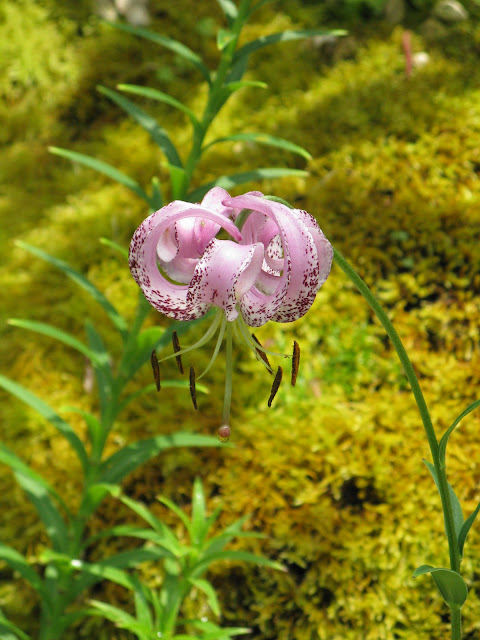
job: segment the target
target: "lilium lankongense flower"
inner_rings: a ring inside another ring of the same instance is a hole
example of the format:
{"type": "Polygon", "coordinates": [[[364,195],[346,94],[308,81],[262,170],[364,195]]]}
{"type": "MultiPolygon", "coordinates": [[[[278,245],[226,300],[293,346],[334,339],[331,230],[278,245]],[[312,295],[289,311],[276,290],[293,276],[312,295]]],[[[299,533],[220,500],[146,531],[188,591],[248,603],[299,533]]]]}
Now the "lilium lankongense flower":
{"type": "MultiPolygon", "coordinates": [[[[181,367],[181,355],[204,344],[219,332],[212,359],[202,376],[211,368],[225,336],[227,364],[223,424],[218,433],[226,439],[231,431],[228,425],[232,387],[232,336],[242,339],[272,373],[267,356],[268,352],[249,331],[248,327],[259,327],[271,320],[278,322],[291,322],[303,316],[311,306],[318,291],[329,275],[333,256],[333,249],[313,217],[305,211],[290,208],[255,191],[232,198],[223,188],[215,187],[206,194],[201,204],[174,201],[151,215],[138,227],[131,241],[129,262],[132,275],[148,300],[158,311],[175,320],[193,320],[204,316],[212,307],[217,309],[213,322],[203,337],[191,347],[181,349],[174,333],[174,355],[181,367]],[[222,240],[216,237],[222,229],[222,240]]],[[[291,380],[294,385],[298,367],[299,351],[295,342],[291,380]]],[[[195,407],[195,372],[190,369],[190,384],[195,407]]],[[[268,405],[278,387],[281,370],[279,366],[268,405]]],[[[156,355],[152,354],[152,363],[158,375],[156,355]]]]}

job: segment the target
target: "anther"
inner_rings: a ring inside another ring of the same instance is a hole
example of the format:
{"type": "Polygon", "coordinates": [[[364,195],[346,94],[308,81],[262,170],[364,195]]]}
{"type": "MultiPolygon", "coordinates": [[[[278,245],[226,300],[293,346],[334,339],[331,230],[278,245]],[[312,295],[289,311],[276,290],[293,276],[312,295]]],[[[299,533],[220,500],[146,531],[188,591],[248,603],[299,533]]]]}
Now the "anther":
{"type": "Polygon", "coordinates": [[[297,376],[299,368],[300,358],[300,348],[298,343],[294,340],[293,349],[292,361],[291,382],[291,386],[294,387],[296,383],[297,376]]]}
{"type": "Polygon", "coordinates": [[[194,408],[197,410],[196,390],[195,379],[195,372],[193,367],[191,365],[190,370],[189,382],[190,384],[190,392],[194,408]]]}
{"type": "MultiPolygon", "coordinates": [[[[265,352],[258,348],[256,348],[256,352],[257,354],[263,361],[266,365],[268,369],[271,374],[273,373],[273,370],[270,364],[267,356],[265,352]]],[[[254,334],[251,334],[253,339],[255,343],[262,347],[262,345],[254,334]]]]}
{"type": "Polygon", "coordinates": [[[270,396],[268,400],[268,407],[271,407],[274,398],[279,388],[282,378],[283,370],[282,372],[282,367],[279,366],[278,368],[273,382],[270,396]]]}
{"type": "Polygon", "coordinates": [[[231,434],[231,430],[229,426],[225,424],[220,427],[217,432],[220,442],[225,443],[228,441],[231,434]]]}
{"type": "MultiPolygon", "coordinates": [[[[177,332],[173,330],[172,336],[172,340],[173,348],[175,353],[179,352],[181,349],[178,338],[177,332]]],[[[183,374],[184,372],[181,356],[176,356],[176,362],[180,373],[183,374]]]]}
{"type": "Polygon", "coordinates": [[[154,348],[151,354],[151,364],[153,372],[154,379],[156,384],[157,391],[160,391],[161,387],[160,374],[159,365],[157,357],[156,351],[154,348]]]}

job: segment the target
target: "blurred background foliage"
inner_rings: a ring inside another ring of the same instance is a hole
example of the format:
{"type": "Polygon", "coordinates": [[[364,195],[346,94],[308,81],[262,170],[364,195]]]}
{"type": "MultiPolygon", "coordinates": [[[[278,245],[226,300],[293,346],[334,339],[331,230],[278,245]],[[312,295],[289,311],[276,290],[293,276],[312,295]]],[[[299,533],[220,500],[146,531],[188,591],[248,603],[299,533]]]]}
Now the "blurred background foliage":
{"type": "MultiPolygon", "coordinates": [[[[446,608],[428,579],[411,580],[412,571],[421,563],[448,564],[439,499],[421,457],[429,455],[420,422],[397,359],[377,322],[342,273],[335,268],[308,315],[293,326],[267,326],[257,333],[264,344],[289,353],[294,337],[302,344],[302,361],[296,389],[282,387],[271,410],[266,407],[271,381],[248,353],[238,352],[232,415],[233,449],[183,450],[167,453],[127,479],[125,491],[169,519],[154,497],[161,493],[188,507],[194,475],[201,475],[211,509],[223,502],[222,526],[249,512],[249,526],[269,536],[249,547],[287,565],[287,574],[242,565],[220,566],[214,576],[226,623],[252,627],[252,638],[271,640],[441,640],[447,632],[446,608]]],[[[270,90],[244,89],[231,100],[214,125],[211,135],[260,130],[285,137],[307,148],[312,155],[307,179],[284,179],[251,186],[287,199],[314,214],[329,239],[356,267],[388,309],[416,367],[439,434],[478,394],[480,377],[479,338],[480,300],[480,6],[464,1],[470,17],[429,38],[418,27],[427,18],[433,2],[409,2],[402,23],[393,26],[381,18],[385,3],[375,0],[282,0],[266,5],[244,31],[245,40],[289,28],[347,27],[350,34],[341,40],[285,43],[253,56],[248,78],[267,82],[270,90]],[[427,61],[407,78],[401,39],[405,28],[412,29],[412,51],[428,53],[427,61]]],[[[106,160],[145,184],[154,172],[166,176],[159,152],[143,131],[95,90],[98,82],[112,88],[119,82],[156,85],[196,110],[206,95],[200,77],[176,55],[101,24],[90,1],[6,0],[0,8],[0,127],[1,371],[29,388],[59,411],[64,405],[96,406],[88,391],[88,368],[81,356],[48,339],[5,325],[11,316],[46,321],[82,335],[84,318],[89,315],[111,343],[106,318],[71,281],[14,245],[17,238],[42,248],[83,272],[129,317],[138,291],[123,259],[98,243],[102,235],[125,245],[147,212],[141,200],[96,173],[48,154],[47,145],[66,147],[106,160]]],[[[180,429],[215,434],[221,412],[223,371],[218,366],[209,378],[211,394],[201,397],[199,413],[192,412],[190,398],[182,389],[141,398],[122,415],[109,444],[112,451],[122,442],[180,429]]],[[[0,410],[3,441],[74,501],[78,491],[75,461],[61,438],[26,407],[2,392],[0,410]]],[[[221,18],[217,2],[150,0],[151,28],[184,42],[212,65],[216,57],[214,33],[221,18]]],[[[42,527],[7,469],[0,471],[1,539],[36,558],[44,539],[42,527]]],[[[480,417],[471,413],[452,440],[448,460],[451,481],[470,513],[479,499],[480,417]]],[[[202,162],[198,184],[223,173],[284,164],[303,169],[306,161],[274,149],[241,143],[216,146],[202,162]]],[[[0,568],[0,608],[21,627],[34,634],[37,613],[33,596],[8,568],[0,568]]],[[[466,638],[479,637],[479,529],[475,525],[467,543],[464,567],[471,594],[464,609],[466,638]]],[[[185,118],[162,104],[148,104],[181,149],[189,134],[185,118]]],[[[94,618],[68,636],[122,639],[130,636],[94,618]]],[[[92,526],[93,531],[133,517],[108,500],[92,526]]],[[[129,606],[121,589],[105,584],[94,596],[129,606]]],[[[200,594],[186,615],[209,615],[200,594]]],[[[159,578],[153,565],[144,568],[154,584],[159,578]]],[[[176,377],[174,364],[165,363],[166,377],[176,377]]],[[[94,557],[118,550],[100,547],[94,557]]],[[[151,379],[147,366],[138,385],[151,379]]],[[[150,323],[167,323],[153,312],[150,323]]]]}

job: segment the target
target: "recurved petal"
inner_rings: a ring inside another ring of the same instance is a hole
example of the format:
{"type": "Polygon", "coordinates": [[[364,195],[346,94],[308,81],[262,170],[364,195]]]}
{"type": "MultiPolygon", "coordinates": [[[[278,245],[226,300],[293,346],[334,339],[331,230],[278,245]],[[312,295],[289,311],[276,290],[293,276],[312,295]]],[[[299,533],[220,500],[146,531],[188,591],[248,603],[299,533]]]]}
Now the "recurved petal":
{"type": "Polygon", "coordinates": [[[194,275],[189,285],[186,301],[195,306],[203,304],[214,305],[222,308],[228,321],[234,321],[238,315],[237,304],[253,286],[261,270],[263,260],[264,246],[260,243],[249,245],[242,245],[231,241],[213,239],[206,248],[204,254],[197,264],[194,275]]]}
{"type": "Polygon", "coordinates": [[[298,319],[308,311],[330,267],[327,249],[319,256],[312,232],[316,223],[313,218],[303,221],[304,215],[295,213],[284,205],[256,196],[247,194],[230,199],[223,204],[239,209],[250,209],[263,214],[275,222],[282,241],[284,259],[283,272],[275,292],[268,296],[253,288],[242,300],[242,313],[247,323],[253,326],[260,326],[270,319],[279,322],[288,322],[298,319]]]}
{"type": "MultiPolygon", "coordinates": [[[[181,201],[174,201],[148,217],[137,229],[130,244],[129,265],[134,278],[151,304],[163,314],[178,320],[189,320],[198,318],[205,314],[211,304],[201,303],[195,304],[187,300],[188,285],[180,285],[169,282],[160,272],[157,265],[157,249],[160,241],[170,237],[168,229],[178,221],[193,217],[206,220],[222,226],[237,242],[242,240],[241,234],[232,221],[219,212],[209,210],[200,205],[195,205],[181,201]]],[[[170,256],[173,252],[173,248],[170,244],[170,256]]]]}

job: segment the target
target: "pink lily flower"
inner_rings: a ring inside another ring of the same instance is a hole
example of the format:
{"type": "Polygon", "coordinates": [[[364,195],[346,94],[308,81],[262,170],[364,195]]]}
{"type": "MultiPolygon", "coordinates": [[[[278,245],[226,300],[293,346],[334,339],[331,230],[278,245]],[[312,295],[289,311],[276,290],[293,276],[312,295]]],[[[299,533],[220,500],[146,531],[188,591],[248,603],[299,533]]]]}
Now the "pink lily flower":
{"type": "MultiPolygon", "coordinates": [[[[272,374],[272,370],[267,357],[268,352],[250,333],[248,327],[259,327],[269,321],[290,322],[302,317],[312,305],[318,291],[329,275],[333,256],[332,247],[311,215],[269,199],[259,192],[251,192],[232,198],[223,188],[215,187],[206,194],[200,205],[176,200],[149,216],[137,229],[131,241],[129,262],[132,275],[148,300],[160,313],[177,320],[192,320],[204,316],[212,307],[217,309],[211,325],[202,338],[192,346],[181,349],[174,334],[174,355],[181,367],[181,355],[205,344],[219,331],[212,359],[200,378],[205,375],[215,361],[225,336],[226,342],[226,379],[223,420],[219,433],[222,439],[228,439],[233,364],[232,353],[232,335],[246,344],[272,374]],[[221,240],[216,236],[222,229],[221,240]]],[[[295,342],[291,384],[295,384],[299,358],[298,346],[295,342]]],[[[194,368],[190,372],[190,388],[196,409],[194,368]]],[[[273,387],[278,389],[280,375],[278,370],[273,387]]]]}

